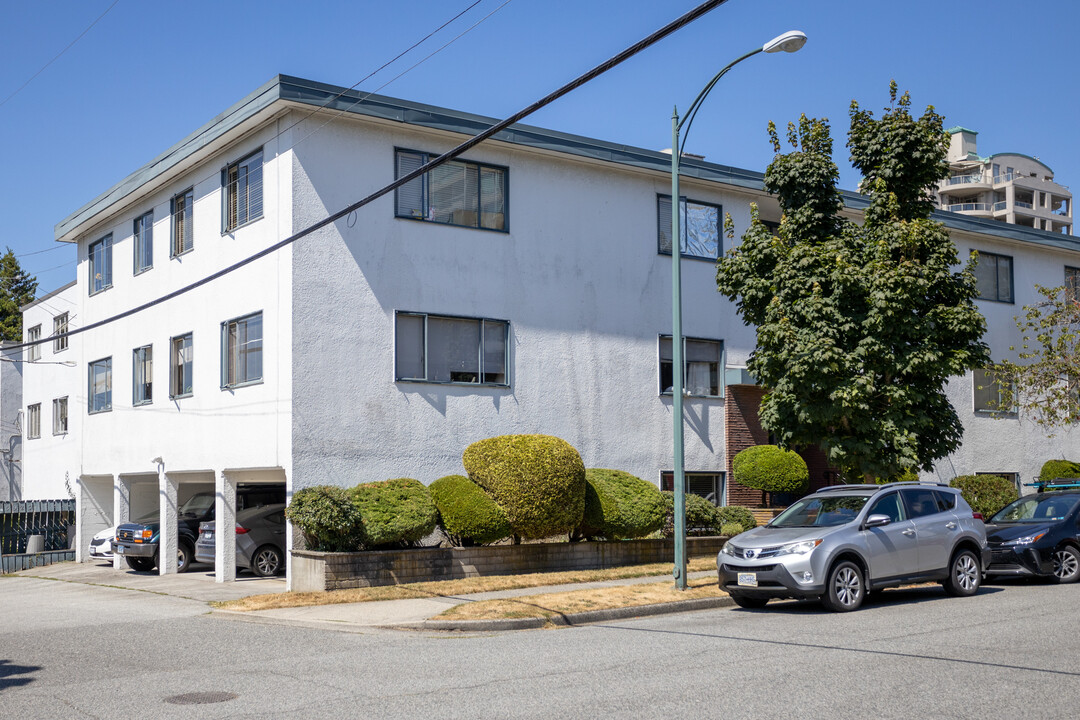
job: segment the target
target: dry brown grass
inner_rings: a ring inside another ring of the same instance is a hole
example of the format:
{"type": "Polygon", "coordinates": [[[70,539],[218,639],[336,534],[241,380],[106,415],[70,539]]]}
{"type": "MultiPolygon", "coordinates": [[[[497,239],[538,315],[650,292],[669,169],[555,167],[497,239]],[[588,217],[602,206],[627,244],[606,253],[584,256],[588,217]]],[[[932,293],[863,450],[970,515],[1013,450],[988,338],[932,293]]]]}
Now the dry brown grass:
{"type": "Polygon", "coordinates": [[[724,592],[719,589],[715,575],[710,578],[701,578],[690,581],[686,591],[675,590],[671,581],[649,584],[596,588],[515,598],[469,602],[458,605],[437,616],[437,620],[483,620],[529,618],[538,617],[543,618],[589,611],[657,604],[693,599],[726,596],[724,592]]]}
{"type": "MultiPolygon", "coordinates": [[[[245,611],[349,603],[447,596],[545,586],[666,575],[671,575],[673,564],[659,563],[597,570],[469,578],[457,580],[319,592],[295,592],[258,595],[231,601],[212,603],[214,607],[230,610],[245,611]]],[[[690,558],[687,569],[692,572],[716,569],[715,557],[690,558]]],[[[711,582],[716,583],[715,575],[711,582]]]]}

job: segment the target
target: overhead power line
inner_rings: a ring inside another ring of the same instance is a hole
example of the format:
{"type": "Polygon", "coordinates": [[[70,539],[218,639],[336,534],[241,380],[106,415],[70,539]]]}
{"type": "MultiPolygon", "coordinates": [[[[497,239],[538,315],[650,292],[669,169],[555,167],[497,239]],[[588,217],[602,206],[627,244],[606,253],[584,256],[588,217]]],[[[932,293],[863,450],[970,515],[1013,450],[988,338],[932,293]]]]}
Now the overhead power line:
{"type": "Polygon", "coordinates": [[[331,224],[403,185],[420,177],[435,168],[455,158],[540,109],[599,76],[723,4],[728,0],[708,0],[695,8],[551,93],[467,140],[446,153],[432,159],[420,167],[361,199],[298,232],[208,276],[155,299],[66,333],[7,347],[12,349],[32,346],[96,329],[139,313],[192,291],[231,273],[279,250],[331,224]]]}

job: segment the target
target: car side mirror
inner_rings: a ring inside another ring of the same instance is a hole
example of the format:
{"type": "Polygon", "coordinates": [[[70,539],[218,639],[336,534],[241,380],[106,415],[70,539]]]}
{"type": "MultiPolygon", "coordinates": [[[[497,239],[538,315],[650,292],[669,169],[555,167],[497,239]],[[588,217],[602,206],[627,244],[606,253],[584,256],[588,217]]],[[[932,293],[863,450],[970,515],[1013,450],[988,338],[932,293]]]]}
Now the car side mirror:
{"type": "Polygon", "coordinates": [[[891,523],[891,519],[889,516],[882,514],[873,514],[868,517],[865,523],[865,527],[869,528],[885,526],[891,523]]]}

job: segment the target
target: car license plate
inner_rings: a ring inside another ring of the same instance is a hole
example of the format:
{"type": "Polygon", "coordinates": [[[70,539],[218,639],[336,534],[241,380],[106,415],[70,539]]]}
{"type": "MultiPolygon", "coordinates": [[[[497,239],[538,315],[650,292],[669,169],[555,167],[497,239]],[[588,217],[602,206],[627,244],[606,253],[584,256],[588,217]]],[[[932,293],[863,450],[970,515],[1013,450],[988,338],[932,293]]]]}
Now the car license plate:
{"type": "Polygon", "coordinates": [[[738,586],[749,587],[758,587],[757,574],[755,573],[738,573],[738,577],[737,582],[738,586]]]}
{"type": "Polygon", "coordinates": [[[124,550],[124,546],[117,546],[116,551],[114,551],[118,554],[123,554],[124,550]]]}

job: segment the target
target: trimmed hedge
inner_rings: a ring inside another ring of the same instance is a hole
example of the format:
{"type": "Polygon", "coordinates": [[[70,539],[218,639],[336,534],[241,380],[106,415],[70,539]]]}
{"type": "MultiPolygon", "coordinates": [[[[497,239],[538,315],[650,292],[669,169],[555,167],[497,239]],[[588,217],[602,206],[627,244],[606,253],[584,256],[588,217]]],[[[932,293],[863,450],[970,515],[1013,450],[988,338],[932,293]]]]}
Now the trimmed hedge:
{"type": "Polygon", "coordinates": [[[782,449],[774,445],[761,445],[748,448],[738,453],[733,460],[733,476],[735,481],[744,486],[772,493],[796,493],[806,491],[809,483],[809,473],[805,461],[796,453],[782,449]]]}
{"type": "Polygon", "coordinates": [[[298,490],[293,495],[292,500],[285,512],[288,519],[302,534],[309,549],[330,552],[344,552],[358,550],[361,546],[364,528],[360,509],[353,503],[348,490],[335,486],[321,485],[298,490]]]}
{"type": "Polygon", "coordinates": [[[505,435],[474,442],[463,453],[463,464],[470,478],[488,493],[505,512],[515,534],[524,539],[539,539],[573,531],[581,523],[585,499],[585,468],[578,452],[568,443],[556,437],[544,435],[505,435]]]}
{"type": "Polygon", "coordinates": [[[720,534],[729,537],[733,537],[745,531],[742,525],[738,523],[726,523],[721,526],[720,534]]]}
{"type": "Polygon", "coordinates": [[[468,478],[460,475],[451,475],[436,480],[428,487],[439,514],[440,524],[450,541],[456,546],[491,543],[510,536],[513,531],[505,512],[481,487],[468,478]]]}
{"type": "Polygon", "coordinates": [[[417,542],[433,532],[438,521],[438,512],[427,487],[415,479],[403,478],[357,485],[349,493],[363,520],[363,542],[365,546],[372,547],[391,545],[406,545],[417,542]]]}
{"type": "MultiPolygon", "coordinates": [[[[722,534],[722,521],[719,509],[709,501],[698,495],[691,493],[685,493],[686,509],[686,524],[687,536],[709,536],[722,534]]],[[[666,514],[665,524],[663,530],[664,537],[674,537],[674,495],[672,491],[663,491],[662,494],[665,498],[666,514]]]]}
{"type": "Polygon", "coordinates": [[[967,475],[956,477],[950,482],[950,486],[960,489],[962,497],[972,508],[974,512],[980,513],[987,519],[1007,504],[1018,498],[1017,490],[1011,481],[996,475],[967,475]]]}
{"type": "Polygon", "coordinates": [[[662,527],[666,516],[666,506],[662,495],[655,485],[623,471],[591,468],[585,471],[586,484],[583,518],[575,534],[587,537],[602,537],[610,539],[622,539],[643,537],[662,527]]]}
{"type": "Polygon", "coordinates": [[[1069,479],[1080,478],[1080,463],[1062,459],[1053,459],[1047,461],[1042,467],[1040,471],[1040,479],[1043,481],[1050,481],[1058,478],[1069,479]]]}
{"type": "MultiPolygon", "coordinates": [[[[722,526],[733,525],[739,525],[741,528],[740,532],[752,529],[757,527],[757,522],[752,513],[748,508],[737,506],[720,506],[717,510],[722,526]]],[[[728,534],[726,531],[720,534],[728,534]]]]}

